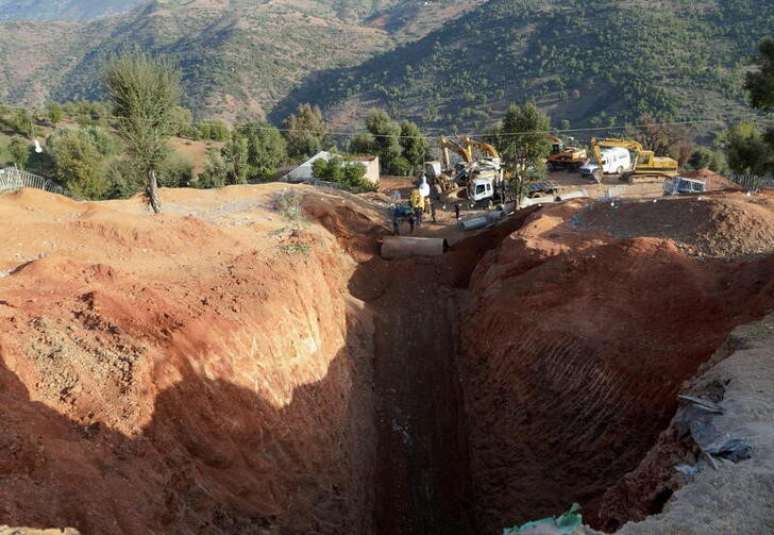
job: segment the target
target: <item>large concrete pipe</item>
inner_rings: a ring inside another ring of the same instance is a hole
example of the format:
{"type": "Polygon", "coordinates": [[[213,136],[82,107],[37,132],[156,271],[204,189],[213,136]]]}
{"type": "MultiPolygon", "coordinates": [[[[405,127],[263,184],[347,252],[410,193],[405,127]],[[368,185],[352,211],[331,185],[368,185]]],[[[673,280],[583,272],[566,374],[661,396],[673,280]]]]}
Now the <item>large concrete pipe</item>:
{"type": "Polygon", "coordinates": [[[415,256],[435,256],[442,255],[448,248],[448,244],[446,240],[442,238],[410,237],[401,236],[388,236],[383,238],[381,252],[382,258],[389,259],[403,258],[415,256]]]}

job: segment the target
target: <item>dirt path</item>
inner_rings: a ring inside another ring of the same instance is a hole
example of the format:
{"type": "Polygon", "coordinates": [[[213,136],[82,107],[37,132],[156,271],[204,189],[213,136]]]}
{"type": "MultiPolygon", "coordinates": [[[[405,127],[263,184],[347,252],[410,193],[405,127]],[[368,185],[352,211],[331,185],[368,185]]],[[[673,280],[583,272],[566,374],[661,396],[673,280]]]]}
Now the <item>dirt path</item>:
{"type": "Polygon", "coordinates": [[[453,292],[442,284],[443,265],[415,260],[381,264],[380,274],[381,294],[370,302],[376,313],[375,357],[374,368],[377,399],[378,465],[376,469],[376,499],[375,526],[380,534],[437,534],[451,535],[471,532],[469,520],[469,480],[468,459],[460,386],[455,365],[455,309],[453,292]]]}

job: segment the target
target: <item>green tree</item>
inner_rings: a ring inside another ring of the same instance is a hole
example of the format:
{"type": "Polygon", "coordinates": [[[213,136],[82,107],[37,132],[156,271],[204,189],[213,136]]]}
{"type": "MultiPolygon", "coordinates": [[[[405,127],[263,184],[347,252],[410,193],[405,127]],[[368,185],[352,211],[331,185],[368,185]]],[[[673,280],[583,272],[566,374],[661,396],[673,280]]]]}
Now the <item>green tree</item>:
{"type": "Polygon", "coordinates": [[[338,156],[335,156],[327,160],[322,157],[314,161],[312,165],[313,176],[319,179],[338,183],[349,188],[359,190],[374,190],[375,186],[365,179],[366,170],[365,166],[359,163],[345,160],[338,156]]]}
{"type": "Polygon", "coordinates": [[[521,105],[512,104],[508,109],[495,138],[499,144],[498,148],[506,168],[511,176],[513,189],[518,199],[526,195],[526,186],[531,182],[543,176],[545,158],[550,154],[551,146],[545,134],[550,128],[550,119],[531,102],[521,105]]]}
{"type": "Polygon", "coordinates": [[[25,169],[30,156],[30,146],[28,141],[18,137],[13,137],[8,146],[8,150],[11,156],[12,161],[19,169],[25,169]]]}
{"type": "Polygon", "coordinates": [[[98,126],[88,126],[83,128],[83,132],[89,137],[102,156],[113,156],[118,150],[118,145],[114,136],[105,129],[98,126]]]}
{"type": "MultiPolygon", "coordinates": [[[[774,112],[774,39],[769,38],[760,43],[759,54],[756,61],[758,69],[747,74],[745,87],[749,93],[751,105],[755,108],[765,112],[774,112]]],[[[762,149],[760,137],[749,131],[751,146],[748,150],[739,151],[740,147],[734,147],[734,155],[730,151],[728,155],[729,163],[735,170],[734,163],[738,165],[746,165],[751,169],[756,169],[755,174],[774,174],[774,128],[769,128],[763,137],[764,143],[768,146],[765,154],[756,154],[762,149]],[[744,162],[740,162],[737,157],[742,156],[748,159],[744,162]]]]}
{"type": "Polygon", "coordinates": [[[687,163],[687,167],[697,170],[706,168],[721,174],[727,172],[727,164],[724,156],[721,152],[702,146],[698,146],[693,152],[687,163]]]}
{"type": "Polygon", "coordinates": [[[192,162],[187,157],[183,157],[172,153],[160,166],[158,179],[160,184],[165,187],[188,187],[194,182],[192,162]]]}
{"type": "Polygon", "coordinates": [[[352,154],[374,154],[378,152],[375,141],[375,138],[369,133],[361,133],[356,135],[350,140],[349,147],[349,152],[352,154]]]}
{"type": "Polygon", "coordinates": [[[287,144],[279,130],[265,122],[255,122],[240,126],[237,131],[247,140],[247,160],[250,167],[250,174],[261,179],[271,178],[275,174],[277,169],[287,161],[287,144]]]}
{"type": "Polygon", "coordinates": [[[166,61],[156,59],[142,52],[135,51],[124,55],[116,59],[108,66],[105,79],[114,107],[114,113],[118,120],[118,133],[125,141],[128,153],[147,178],[147,192],[151,206],[155,213],[160,213],[161,205],[158,190],[157,170],[166,157],[168,150],[166,141],[171,133],[173,115],[181,93],[179,85],[180,77],[179,72],[166,61]]]}
{"type": "Polygon", "coordinates": [[[763,41],[760,45],[757,60],[758,70],[748,73],[746,78],[745,87],[749,93],[750,99],[752,106],[763,111],[774,111],[774,39],[768,38],[763,41]]]}
{"type": "Polygon", "coordinates": [[[400,164],[397,160],[402,154],[402,147],[400,143],[401,126],[390,118],[388,114],[382,110],[374,110],[368,116],[366,120],[366,126],[373,139],[373,147],[380,159],[380,164],[383,172],[390,174],[396,174],[401,173],[400,164]]]}
{"type": "Polygon", "coordinates": [[[49,102],[46,107],[47,116],[51,124],[55,126],[64,119],[64,111],[59,103],[53,102],[49,102]]]}
{"type": "Polygon", "coordinates": [[[21,135],[29,138],[33,138],[34,131],[33,118],[29,111],[23,108],[21,108],[16,111],[14,118],[13,125],[16,132],[21,135]]]}
{"type": "Polygon", "coordinates": [[[88,199],[103,199],[111,186],[103,172],[104,157],[94,143],[92,137],[85,129],[77,130],[62,129],[58,131],[49,138],[48,145],[54,157],[55,169],[58,179],[77,197],[88,199]]]}
{"type": "Polygon", "coordinates": [[[228,169],[219,151],[212,149],[208,150],[208,159],[205,165],[204,171],[200,174],[195,183],[196,187],[203,188],[215,188],[224,186],[226,182],[228,174],[228,169]]]}
{"type": "Polygon", "coordinates": [[[223,142],[227,140],[230,134],[228,125],[222,121],[218,120],[214,120],[210,121],[202,121],[197,126],[198,131],[201,138],[210,140],[223,142]]]}
{"type": "Polygon", "coordinates": [[[104,196],[111,199],[120,198],[128,198],[142,190],[146,180],[142,173],[138,171],[131,160],[127,158],[116,158],[111,160],[105,165],[104,172],[105,178],[108,184],[108,188],[104,196]]]}
{"type": "Polygon", "coordinates": [[[232,133],[231,138],[222,149],[221,153],[224,163],[228,169],[227,174],[227,182],[231,184],[241,184],[246,183],[248,174],[250,169],[249,162],[249,153],[248,140],[240,133],[236,131],[232,133]]]}
{"type": "Polygon", "coordinates": [[[192,112],[188,109],[181,106],[175,106],[171,114],[171,123],[170,130],[173,134],[181,137],[186,136],[190,137],[193,129],[193,121],[192,112]]]}
{"type": "Polygon", "coordinates": [[[752,123],[741,123],[728,130],[726,138],[726,151],[728,163],[731,170],[738,174],[764,175],[772,169],[772,163],[773,159],[771,146],[767,143],[759,129],[752,123]]]}
{"type": "Polygon", "coordinates": [[[287,141],[287,150],[289,158],[306,159],[329,147],[328,129],[319,107],[308,104],[300,104],[295,113],[287,117],[283,124],[285,130],[284,135],[287,141]]]}
{"type": "MultiPolygon", "coordinates": [[[[428,142],[418,127],[415,123],[406,121],[401,124],[401,133],[400,144],[402,148],[402,157],[408,165],[408,170],[399,174],[415,174],[418,169],[422,169],[428,152],[428,142]]],[[[403,162],[398,162],[399,167],[403,162]]]]}

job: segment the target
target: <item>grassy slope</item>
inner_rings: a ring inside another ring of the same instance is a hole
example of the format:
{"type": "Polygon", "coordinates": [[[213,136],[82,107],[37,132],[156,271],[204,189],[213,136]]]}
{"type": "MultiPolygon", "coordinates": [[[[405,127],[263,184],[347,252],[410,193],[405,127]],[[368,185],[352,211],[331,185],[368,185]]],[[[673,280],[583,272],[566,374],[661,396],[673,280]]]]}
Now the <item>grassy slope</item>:
{"type": "Polygon", "coordinates": [[[716,113],[746,111],[741,88],[742,75],[758,41],[774,28],[774,4],[768,0],[645,1],[641,0],[588,2],[581,0],[493,0],[417,42],[375,58],[353,68],[336,70],[303,85],[279,106],[278,116],[299,101],[318,101],[334,114],[366,103],[379,105],[428,125],[467,129],[484,125],[504,109],[508,102],[533,99],[557,118],[569,119],[573,125],[619,123],[647,111],[686,117],[716,113]]]}

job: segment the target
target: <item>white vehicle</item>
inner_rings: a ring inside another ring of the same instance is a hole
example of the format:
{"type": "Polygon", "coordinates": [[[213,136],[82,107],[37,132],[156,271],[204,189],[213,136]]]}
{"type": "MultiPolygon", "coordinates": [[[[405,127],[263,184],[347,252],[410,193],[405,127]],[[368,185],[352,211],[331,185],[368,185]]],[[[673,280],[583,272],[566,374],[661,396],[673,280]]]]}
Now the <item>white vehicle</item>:
{"type": "Polygon", "coordinates": [[[469,200],[474,203],[494,198],[494,193],[493,180],[486,178],[476,178],[471,181],[469,191],[469,200]]]}
{"type": "Polygon", "coordinates": [[[604,174],[617,174],[619,175],[631,170],[632,166],[631,154],[628,149],[621,147],[614,147],[601,150],[602,158],[602,163],[592,163],[590,160],[579,169],[583,176],[594,176],[594,172],[601,166],[602,170],[604,174]]]}

